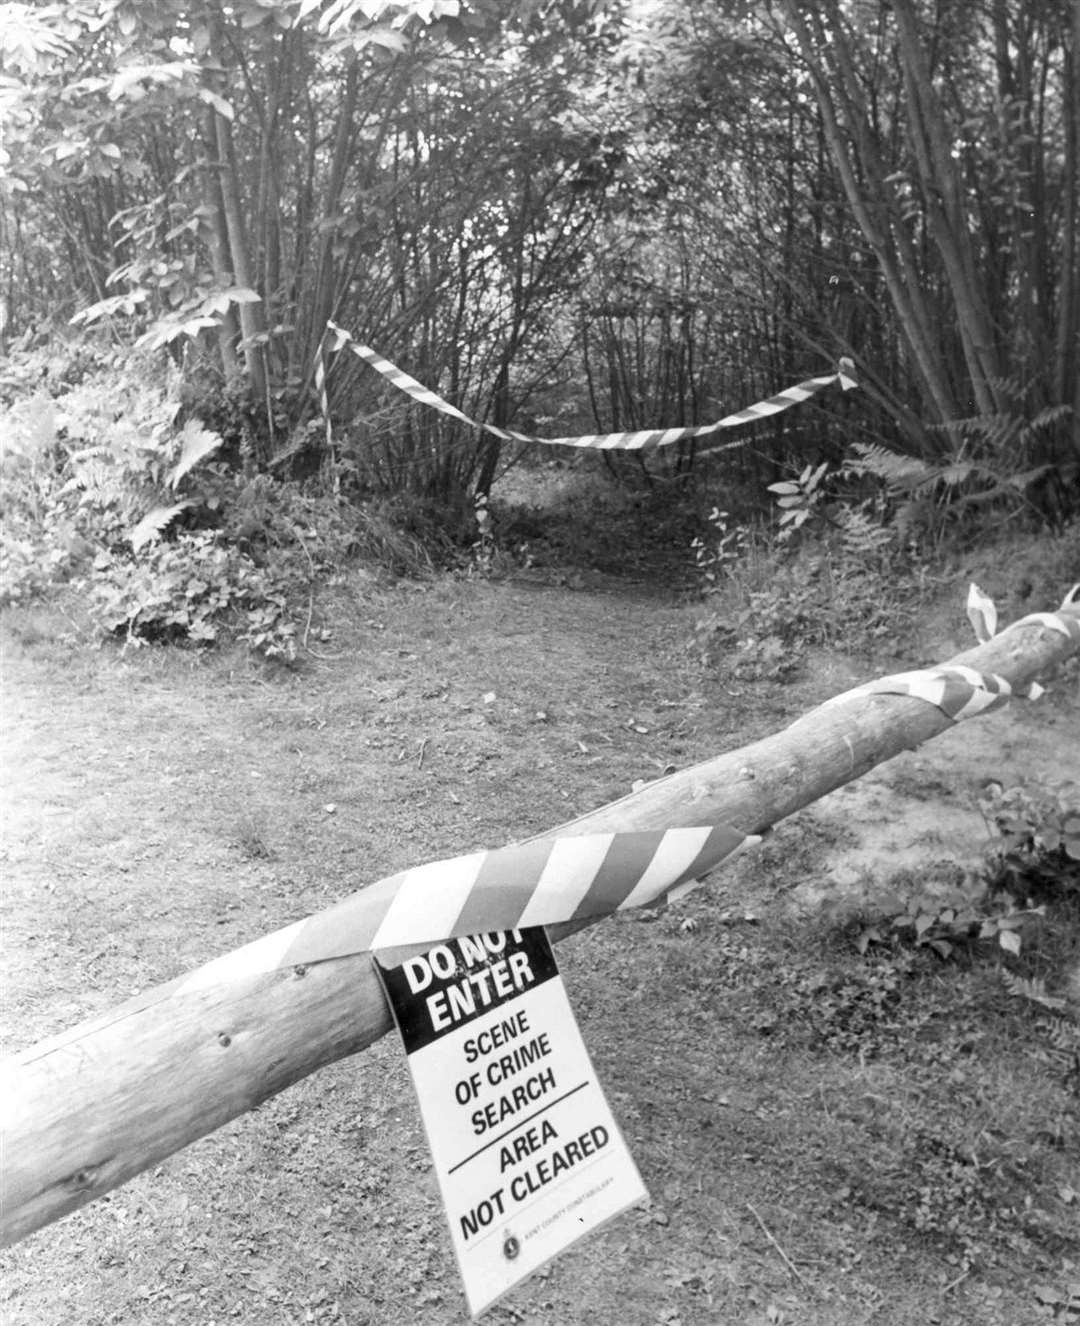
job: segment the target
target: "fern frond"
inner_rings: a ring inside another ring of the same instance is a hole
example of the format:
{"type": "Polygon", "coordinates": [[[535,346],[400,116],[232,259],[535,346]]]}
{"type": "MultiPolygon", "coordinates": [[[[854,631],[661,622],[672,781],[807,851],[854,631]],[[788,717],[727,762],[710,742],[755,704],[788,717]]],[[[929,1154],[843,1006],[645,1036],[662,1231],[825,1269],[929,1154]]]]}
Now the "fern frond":
{"type": "Polygon", "coordinates": [[[1056,1011],[1064,1009],[1067,1003],[1064,999],[1048,995],[1044,979],[1040,977],[1034,978],[1026,978],[1015,975],[1007,969],[1002,968],[1002,981],[1011,997],[1022,998],[1046,1008],[1056,1011]]]}
{"type": "Polygon", "coordinates": [[[940,480],[946,487],[955,487],[963,483],[979,472],[979,467],[969,462],[955,462],[939,468],[933,476],[935,480],[940,480]]]}
{"type": "Polygon", "coordinates": [[[893,529],[882,524],[862,508],[844,508],[838,515],[844,552],[854,560],[869,561],[879,557],[893,544],[895,536],[893,529]]]}
{"type": "Polygon", "coordinates": [[[882,480],[891,491],[910,491],[934,472],[925,463],[917,458],[899,454],[875,443],[853,443],[853,449],[857,456],[847,466],[848,471],[857,475],[868,475],[882,480]]]}
{"type": "Polygon", "coordinates": [[[1043,430],[1051,429],[1071,416],[1073,412],[1072,406],[1066,402],[1042,408],[1023,428],[1020,437],[1021,442],[1026,442],[1043,430]]]}
{"type": "Polygon", "coordinates": [[[1016,401],[1022,400],[1028,389],[1017,375],[1002,376],[994,375],[989,375],[986,379],[987,384],[996,395],[1008,397],[1016,401]]]}
{"type": "Polygon", "coordinates": [[[171,506],[156,506],[144,516],[131,531],[129,537],[133,550],[137,551],[144,545],[159,537],[164,529],[184,510],[194,504],[186,499],[171,506]]]}
{"type": "Polygon", "coordinates": [[[1065,403],[1045,407],[1028,420],[1018,406],[1022,395],[1017,394],[1018,410],[966,417],[930,426],[966,441],[979,440],[995,452],[1000,453],[1015,445],[1023,446],[1030,442],[1041,432],[1053,429],[1072,414],[1072,405],[1065,403]]]}
{"type": "Polygon", "coordinates": [[[198,419],[192,418],[187,421],[181,433],[182,445],[180,457],[169,477],[169,484],[174,490],[181,479],[201,461],[222,445],[223,439],[217,432],[206,429],[198,419]]]}
{"type": "Polygon", "coordinates": [[[988,425],[986,416],[971,416],[947,421],[929,426],[932,431],[940,431],[963,438],[982,437],[986,435],[988,425]]]}
{"type": "Polygon", "coordinates": [[[1068,1054],[1080,1053],[1080,1026],[1066,1017],[1039,1018],[1037,1025],[1056,1050],[1068,1054]]]}

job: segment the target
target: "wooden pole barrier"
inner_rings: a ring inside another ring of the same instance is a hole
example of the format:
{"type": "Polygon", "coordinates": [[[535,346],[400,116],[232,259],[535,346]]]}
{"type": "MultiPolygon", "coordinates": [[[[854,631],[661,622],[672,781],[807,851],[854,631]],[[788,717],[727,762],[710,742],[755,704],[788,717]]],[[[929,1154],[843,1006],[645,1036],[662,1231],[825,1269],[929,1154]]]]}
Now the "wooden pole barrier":
{"type": "MultiPolygon", "coordinates": [[[[101,1016],[15,1055],[5,1064],[0,1126],[2,1165],[0,1240],[7,1245],[86,1204],[330,1062],[365,1049],[393,1027],[368,953],[253,975],[101,1016]]],[[[540,837],[545,839],[580,833],[671,828],[727,822],[746,833],[763,833],[780,820],[904,750],[914,748],[954,725],[936,705],[912,696],[879,693],[849,696],[818,707],[778,734],[669,776],[540,837]]],[[[1018,692],[1080,648],[1080,604],[1067,601],[1059,614],[1070,630],[1054,630],[1046,621],[1026,620],[942,665],[998,674],[1018,692]]],[[[550,927],[556,941],[592,922],[550,927]]]]}

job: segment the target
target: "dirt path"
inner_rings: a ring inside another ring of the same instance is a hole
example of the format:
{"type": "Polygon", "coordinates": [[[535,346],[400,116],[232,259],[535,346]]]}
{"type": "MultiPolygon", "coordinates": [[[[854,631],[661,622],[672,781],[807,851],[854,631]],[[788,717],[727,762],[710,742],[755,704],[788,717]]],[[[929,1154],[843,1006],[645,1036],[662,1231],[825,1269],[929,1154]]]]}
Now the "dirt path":
{"type": "MultiPolygon", "coordinates": [[[[672,764],[683,767],[772,731],[817,701],[881,670],[880,663],[828,656],[793,686],[731,686],[701,672],[688,645],[695,610],[649,594],[467,580],[385,591],[343,582],[325,659],[306,675],[270,672],[237,656],[94,652],[60,638],[63,620],[42,610],[8,616],[4,670],[3,1047],[14,1050],[413,862],[524,837],[612,799],[672,764]]],[[[976,856],[985,836],[974,795],[989,776],[1007,783],[1080,775],[1080,711],[1074,686],[1029,705],[977,720],[898,760],[781,826],[763,854],[694,896],[685,912],[600,926],[561,947],[560,957],[585,1035],[654,1198],[515,1293],[492,1321],[839,1326],[1053,1321],[1030,1288],[1071,1284],[1080,1251],[1059,1232],[1040,1243],[1024,1220],[995,1225],[990,1203],[955,1196],[985,1265],[968,1270],[934,1203],[919,1226],[918,1183],[948,1188],[925,1139],[965,1125],[959,1098],[990,1087],[950,1086],[912,1027],[978,1016],[978,974],[960,973],[937,1005],[928,986],[904,995],[923,1022],[882,1015],[850,1044],[807,1014],[822,967],[893,991],[893,976],[865,975],[832,934],[807,932],[802,918],[828,891],[940,856],[976,856]]],[[[2,1315],[11,1326],[75,1323],[450,1323],[465,1319],[415,1107],[398,1048],[385,1040],[360,1060],[334,1066],[6,1255],[2,1315]]],[[[1046,1152],[1035,1202],[1056,1220],[1071,1154],[1046,1152]]],[[[1050,1081],[1028,1091],[1032,1131],[1068,1107],[1050,1081]]],[[[1032,1086],[1027,1063],[987,1038],[1002,1101],[1008,1073],[1032,1086]]],[[[1036,1154],[1026,1124],[1010,1123],[1011,1154],[1036,1154]]],[[[953,652],[952,623],[922,648],[953,652]]]]}

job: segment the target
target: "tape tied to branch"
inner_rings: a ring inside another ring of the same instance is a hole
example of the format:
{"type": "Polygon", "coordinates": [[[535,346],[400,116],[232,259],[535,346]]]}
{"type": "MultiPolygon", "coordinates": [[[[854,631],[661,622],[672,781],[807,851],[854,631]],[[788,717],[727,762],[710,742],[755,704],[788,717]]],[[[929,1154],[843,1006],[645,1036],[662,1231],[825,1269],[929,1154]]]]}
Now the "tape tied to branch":
{"type": "Polygon", "coordinates": [[[925,670],[916,670],[884,677],[847,691],[827,701],[830,705],[875,694],[910,696],[935,705],[952,721],[957,722],[1003,706],[1012,698],[1013,692],[1009,682],[996,674],[980,672],[963,666],[925,670]]]}
{"type": "MultiPolygon", "coordinates": [[[[246,978],[386,949],[431,945],[462,936],[593,919],[620,911],[680,899],[722,862],[762,840],[725,824],[655,830],[597,833],[551,838],[432,862],[395,874],[355,893],[330,908],[230,952],[173,981],[138,995],[113,1011],[108,1020],[119,1021],[167,999],[198,993],[246,978]]],[[[68,1039],[62,1036],[50,1043],[50,1049],[68,1039]]]]}
{"type": "MultiPolygon", "coordinates": [[[[907,695],[932,703],[954,722],[1002,707],[1014,698],[1038,699],[1045,691],[1034,680],[1021,687],[1013,687],[1005,678],[993,673],[983,673],[962,665],[912,671],[881,678],[834,697],[829,704],[875,694],[907,695]]],[[[980,643],[986,643],[997,634],[997,611],[992,599],[973,583],[969,588],[966,607],[969,620],[980,643]]],[[[1080,644],[1080,618],[1061,612],[1039,612],[1020,618],[1005,628],[1006,632],[1038,624],[1080,644]]],[[[1076,599],[1080,586],[1075,586],[1066,597],[1063,607],[1069,607],[1076,599]]]]}
{"type": "Polygon", "coordinates": [[[436,942],[472,934],[585,920],[649,904],[686,888],[750,841],[758,841],[728,825],[559,837],[419,865],[370,886],[326,910],[193,972],[190,980],[215,982],[231,967],[230,975],[298,966],[371,951],[436,942]]]}
{"type": "MultiPolygon", "coordinates": [[[[969,587],[966,605],[967,616],[980,643],[986,643],[997,634],[997,611],[993,600],[973,582],[969,587]]],[[[1056,612],[1039,612],[1030,614],[1011,623],[1005,630],[1010,631],[1033,625],[1038,625],[1063,635],[1075,642],[1080,643],[1080,618],[1060,610],[1056,612]]],[[[1073,607],[1080,599],[1080,583],[1072,587],[1063,600],[1062,609],[1073,607]]]]}
{"type": "MultiPolygon", "coordinates": [[[[566,437],[546,438],[502,428],[470,417],[330,320],[327,325],[329,349],[336,352],[347,348],[410,398],[504,441],[607,450],[640,450],[649,446],[661,447],[741,425],[776,414],[802,403],[830,387],[838,385],[845,391],[855,388],[854,365],[850,359],[841,359],[837,373],[806,380],[712,423],[698,426],[566,437]]],[[[330,428],[323,347],[316,359],[316,386],[326,427],[330,428]]],[[[745,439],[740,439],[716,450],[745,445],[745,439]]]]}
{"type": "MultiPolygon", "coordinates": [[[[724,823],[715,825],[560,836],[429,863],[394,875],[356,892],[336,905],[223,956],[184,976],[136,996],[107,1015],[107,1023],[115,1023],[167,999],[206,990],[246,978],[291,969],[299,974],[310,965],[378,950],[428,946],[466,935],[585,920],[682,897],[718,865],[761,839],[724,823]]],[[[1002,676],[956,665],[883,677],[832,698],[826,705],[875,694],[907,695],[935,705],[954,722],[997,708],[1018,694],[1002,676]]],[[[1006,629],[1037,623],[1080,643],[1080,621],[1071,613],[1033,613],[1006,629]]],[[[32,1058],[79,1039],[86,1032],[77,1028],[17,1057],[32,1058]]],[[[990,629],[991,615],[982,603],[982,629],[990,629]]],[[[1036,696],[1041,690],[1032,683],[1026,694],[1036,696]]]]}

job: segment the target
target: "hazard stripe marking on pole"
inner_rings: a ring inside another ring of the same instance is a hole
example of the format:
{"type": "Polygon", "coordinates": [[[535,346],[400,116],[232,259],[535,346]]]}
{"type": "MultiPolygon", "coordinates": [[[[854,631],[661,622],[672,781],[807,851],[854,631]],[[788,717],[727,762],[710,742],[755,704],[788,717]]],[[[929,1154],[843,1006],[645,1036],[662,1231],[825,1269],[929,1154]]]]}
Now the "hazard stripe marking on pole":
{"type": "MultiPolygon", "coordinates": [[[[708,435],[717,430],[739,426],[775,414],[802,403],[830,387],[838,385],[845,391],[856,387],[853,361],[841,358],[838,373],[808,379],[712,423],[690,427],[552,438],[545,438],[505,429],[471,418],[374,350],[331,321],[327,324],[330,351],[348,349],[411,398],[505,441],[609,450],[639,450],[648,446],[662,447],[684,440],[708,435]]],[[[316,380],[325,421],[329,429],[329,411],[321,347],[316,369],[316,380]]],[[[744,439],[726,445],[730,447],[745,445],[744,439]]]]}
{"type": "MultiPolygon", "coordinates": [[[[428,945],[469,935],[580,920],[656,903],[669,896],[683,896],[689,886],[742,849],[758,844],[761,838],[721,825],[557,837],[423,864],[371,884],[329,908],[213,960],[194,971],[135,996],[106,1015],[117,1022],[166,999],[191,994],[243,979],[379,950],[428,945]]],[[[68,1040],[63,1033],[50,1043],[54,1046],[68,1040]]]]}
{"type": "MultiPolygon", "coordinates": [[[[372,884],[330,908],[222,956],[170,982],[141,993],[105,1016],[114,1023],[174,996],[191,994],[240,979],[292,969],[298,974],[307,965],[374,950],[427,945],[472,934],[547,925],[590,918],[683,896],[725,859],[762,840],[727,824],[564,836],[423,864],[372,884]]],[[[1017,695],[1036,699],[1043,689],[1033,682],[1022,692],[1012,688],[1006,679],[960,665],[898,674],[857,687],[825,701],[826,706],[875,694],[909,695],[935,705],[954,722],[1000,707],[1017,695]]],[[[1080,620],[1059,612],[1041,612],[1017,620],[1006,631],[1035,624],[1080,642],[1080,620]]],[[[978,603],[978,633],[988,631],[995,615],[985,595],[978,603]]],[[[86,1033],[76,1028],[44,1043],[49,1050],[78,1040],[86,1033]]],[[[1063,608],[1077,599],[1080,584],[1067,595],[1063,608]]]]}
{"type": "MultiPolygon", "coordinates": [[[[874,694],[908,695],[933,704],[955,722],[1002,707],[1015,695],[1034,700],[1043,694],[1043,688],[1033,681],[1021,690],[1015,690],[1005,678],[993,673],[985,673],[960,665],[950,667],[912,671],[881,678],[843,693],[825,702],[829,705],[874,694]]],[[[993,601],[973,583],[967,598],[967,614],[977,637],[982,644],[994,637],[998,616],[993,601]]],[[[1080,642],[1080,620],[1059,612],[1040,612],[1020,618],[1005,629],[1011,631],[1025,626],[1038,625],[1080,642]]],[[[1080,593],[1080,583],[1069,592],[1062,606],[1068,606],[1080,593]]]]}
{"type": "Polygon", "coordinates": [[[913,671],[885,677],[850,690],[825,702],[831,704],[875,694],[906,695],[923,700],[936,706],[954,722],[1001,707],[1012,698],[1012,689],[1005,679],[995,674],[983,674],[965,667],[913,671]]]}
{"type": "Polygon", "coordinates": [[[749,841],[748,836],[726,825],[691,830],[695,849],[692,857],[678,845],[687,842],[686,830],[654,830],[582,835],[507,847],[421,866],[381,881],[311,919],[280,956],[277,966],[294,966],[372,950],[427,943],[460,936],[585,919],[651,903],[692,877],[707,873],[749,841]],[[651,878],[647,893],[638,888],[647,875],[651,878]]]}

